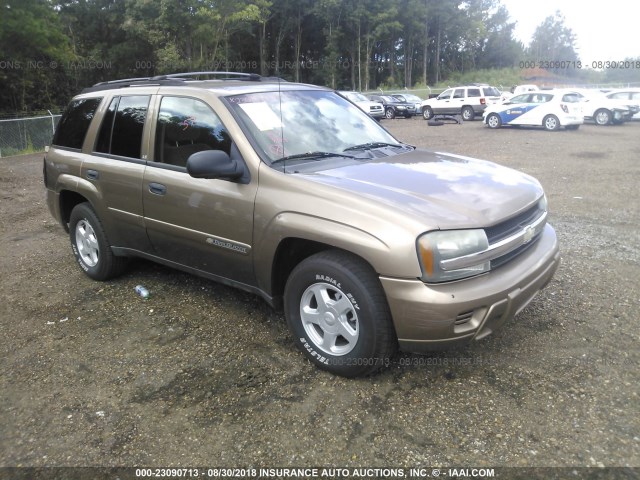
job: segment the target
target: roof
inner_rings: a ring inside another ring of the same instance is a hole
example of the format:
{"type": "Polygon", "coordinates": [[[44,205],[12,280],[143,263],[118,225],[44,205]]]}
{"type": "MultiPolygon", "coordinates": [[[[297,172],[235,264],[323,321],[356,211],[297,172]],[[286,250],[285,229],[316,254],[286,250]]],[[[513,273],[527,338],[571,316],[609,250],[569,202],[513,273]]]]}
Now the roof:
{"type": "MultiPolygon", "coordinates": [[[[163,75],[151,77],[141,77],[122,79],[98,83],[90,87],[85,88],[82,93],[94,92],[115,89],[134,87],[155,86],[185,86],[205,88],[222,88],[233,85],[245,85],[250,84],[255,85],[260,83],[269,84],[278,84],[289,83],[278,77],[263,77],[257,74],[251,73],[227,72],[212,71],[210,72],[192,72],[163,75]]],[[[256,88],[251,88],[252,92],[256,88]]]]}

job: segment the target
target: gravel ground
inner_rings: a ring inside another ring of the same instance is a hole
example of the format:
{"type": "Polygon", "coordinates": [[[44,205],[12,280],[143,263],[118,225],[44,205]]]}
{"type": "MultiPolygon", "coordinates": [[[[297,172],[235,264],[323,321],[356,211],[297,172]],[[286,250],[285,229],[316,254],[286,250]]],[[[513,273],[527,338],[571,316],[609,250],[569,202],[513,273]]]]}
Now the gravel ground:
{"type": "Polygon", "coordinates": [[[512,322],[495,335],[462,349],[425,356],[399,354],[387,369],[367,379],[347,380],[317,370],[294,348],[281,313],[273,311],[257,297],[140,260],[122,277],[102,284],[88,279],[74,263],[67,236],[47,211],[41,177],[42,154],[0,159],[0,295],[0,357],[0,466],[334,466],[341,467],[494,466],[640,466],[639,331],[640,268],[639,195],[640,122],[609,128],[586,124],[577,131],[548,132],[533,128],[489,130],[478,121],[434,127],[419,119],[382,121],[399,139],[419,146],[492,160],[532,174],[542,182],[549,197],[551,219],[560,237],[563,262],[551,284],[512,322]],[[136,284],[144,284],[152,293],[146,302],[133,292],[136,284]]]}

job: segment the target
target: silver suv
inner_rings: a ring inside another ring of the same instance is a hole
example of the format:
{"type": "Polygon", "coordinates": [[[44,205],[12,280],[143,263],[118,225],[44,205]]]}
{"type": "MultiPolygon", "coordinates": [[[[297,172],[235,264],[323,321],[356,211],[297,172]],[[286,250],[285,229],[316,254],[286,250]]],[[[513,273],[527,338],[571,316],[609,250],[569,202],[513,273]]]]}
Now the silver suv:
{"type": "Polygon", "coordinates": [[[90,87],[72,100],[61,119],[43,165],[49,210],[68,232],[75,261],[90,278],[103,281],[122,273],[129,257],[141,257],[255,293],[275,308],[283,308],[294,342],[311,362],[330,372],[348,377],[368,374],[387,364],[397,348],[418,352],[455,346],[485,337],[522,310],[550,280],[560,260],[554,229],[547,223],[547,203],[541,185],[532,177],[488,162],[414,148],[397,140],[365,113],[330,89],[247,75],[198,73],[116,81],[90,87]]]}
{"type": "Polygon", "coordinates": [[[481,117],[488,104],[499,103],[501,92],[496,88],[488,85],[478,84],[473,85],[463,86],[447,89],[436,97],[427,99],[422,102],[422,111],[424,119],[429,120],[439,114],[452,115],[460,114],[465,121],[475,120],[476,115],[481,117]]]}

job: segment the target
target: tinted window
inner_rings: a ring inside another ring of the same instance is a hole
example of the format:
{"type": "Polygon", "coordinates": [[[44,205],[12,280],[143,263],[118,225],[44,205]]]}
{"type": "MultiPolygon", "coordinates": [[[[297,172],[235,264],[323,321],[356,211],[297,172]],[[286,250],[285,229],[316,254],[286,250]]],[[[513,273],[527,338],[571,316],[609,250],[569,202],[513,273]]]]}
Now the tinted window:
{"type": "Polygon", "coordinates": [[[457,89],[454,91],[453,98],[456,99],[461,98],[465,98],[464,91],[464,89],[457,89]]]}
{"type": "Polygon", "coordinates": [[[115,97],[111,102],[108,109],[103,118],[102,125],[101,125],[95,150],[96,152],[110,153],[111,137],[116,108],[117,108],[119,97],[115,97]]]}
{"type": "Polygon", "coordinates": [[[111,137],[111,154],[116,155],[134,158],[140,158],[141,154],[142,134],[149,101],[149,96],[124,96],[120,98],[116,112],[111,137]]]}
{"type": "Polygon", "coordinates": [[[446,99],[450,98],[451,95],[453,90],[446,90],[436,97],[439,99],[446,99]]]}
{"type": "Polygon", "coordinates": [[[222,150],[229,154],[231,149],[231,139],[226,129],[219,118],[207,104],[200,100],[183,97],[171,97],[167,96],[162,98],[157,125],[155,145],[154,161],[185,167],[189,155],[205,150],[222,150]]]}
{"type": "Polygon", "coordinates": [[[81,99],[72,101],[65,111],[59,123],[54,137],[52,141],[53,145],[77,149],[81,149],[88,129],[102,98],[93,98],[89,99],[81,99]]]}
{"type": "Polygon", "coordinates": [[[468,97],[480,97],[481,95],[480,89],[476,88],[469,88],[468,91],[468,97]]]}

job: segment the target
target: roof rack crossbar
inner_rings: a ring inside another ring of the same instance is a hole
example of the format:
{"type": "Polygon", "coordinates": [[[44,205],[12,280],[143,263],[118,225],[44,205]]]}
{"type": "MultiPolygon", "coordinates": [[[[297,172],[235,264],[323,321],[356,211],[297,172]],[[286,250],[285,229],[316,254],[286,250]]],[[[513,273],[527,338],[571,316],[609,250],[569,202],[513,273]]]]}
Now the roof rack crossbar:
{"type": "Polygon", "coordinates": [[[227,77],[239,77],[239,79],[243,79],[255,81],[259,81],[261,78],[260,74],[252,73],[237,72],[221,71],[202,71],[198,72],[189,72],[160,75],[152,78],[155,80],[172,79],[176,79],[188,77],[194,77],[206,75],[209,76],[219,76],[223,75],[227,77]]]}
{"type": "Polygon", "coordinates": [[[193,77],[203,76],[219,76],[219,78],[210,80],[235,80],[255,82],[281,82],[286,80],[276,77],[263,77],[255,73],[234,72],[220,71],[203,71],[201,72],[187,72],[153,76],[154,77],[140,77],[114,80],[97,83],[90,87],[83,89],[83,93],[127,87],[160,86],[184,86],[188,82],[198,80],[193,77]]]}

